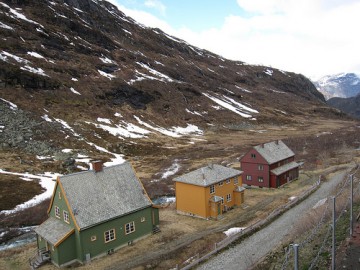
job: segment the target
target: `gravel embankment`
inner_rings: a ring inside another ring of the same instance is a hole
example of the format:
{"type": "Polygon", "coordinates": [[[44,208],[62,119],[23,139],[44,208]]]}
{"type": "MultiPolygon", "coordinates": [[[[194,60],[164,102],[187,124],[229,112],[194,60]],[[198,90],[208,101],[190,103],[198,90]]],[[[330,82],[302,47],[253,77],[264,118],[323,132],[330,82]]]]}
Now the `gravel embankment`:
{"type": "Polygon", "coordinates": [[[206,270],[213,269],[227,269],[229,270],[234,269],[238,270],[247,269],[263,258],[268,253],[279,245],[289,234],[293,226],[299,218],[306,214],[307,210],[312,208],[320,200],[329,197],[334,189],[343,179],[347,172],[340,172],[324,183],[322,183],[318,190],[312,194],[305,200],[298,205],[288,211],[266,227],[247,238],[238,245],[223,252],[218,255],[213,257],[198,267],[197,269],[202,269],[206,270]]]}

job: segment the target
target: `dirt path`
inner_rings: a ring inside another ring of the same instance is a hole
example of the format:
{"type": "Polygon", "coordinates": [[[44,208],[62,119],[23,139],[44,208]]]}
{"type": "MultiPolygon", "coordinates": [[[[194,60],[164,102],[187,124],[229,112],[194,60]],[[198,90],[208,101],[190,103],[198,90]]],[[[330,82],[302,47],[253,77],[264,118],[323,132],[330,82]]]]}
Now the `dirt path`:
{"type": "Polygon", "coordinates": [[[280,245],[282,241],[284,241],[290,232],[293,225],[300,216],[305,215],[307,210],[312,208],[320,200],[328,197],[336,186],[336,185],[340,183],[347,172],[343,171],[335,174],[333,177],[326,182],[321,184],[320,188],[301,203],[288,211],[266,227],[246,239],[238,245],[227,250],[212,258],[197,268],[206,270],[213,269],[234,269],[238,270],[243,269],[248,269],[263,258],[266,254],[280,245]]]}

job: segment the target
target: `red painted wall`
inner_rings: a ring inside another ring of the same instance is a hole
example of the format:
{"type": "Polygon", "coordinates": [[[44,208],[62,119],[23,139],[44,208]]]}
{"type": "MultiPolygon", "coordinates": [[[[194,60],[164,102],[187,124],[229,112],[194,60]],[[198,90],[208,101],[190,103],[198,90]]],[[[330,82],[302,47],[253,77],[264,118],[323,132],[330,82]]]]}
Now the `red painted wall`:
{"type": "Polygon", "coordinates": [[[241,160],[241,168],[244,172],[242,175],[243,180],[243,184],[252,185],[262,187],[269,187],[270,185],[269,180],[270,182],[269,175],[269,166],[266,161],[255,149],[252,149],[248,152],[247,152],[241,160]],[[264,182],[259,182],[258,180],[258,176],[263,177],[264,182]],[[263,165],[263,170],[258,170],[258,165],[263,165]],[[251,181],[247,180],[247,175],[251,175],[252,179],[251,181]],[[255,154],[255,158],[252,157],[252,154],[255,154]]]}

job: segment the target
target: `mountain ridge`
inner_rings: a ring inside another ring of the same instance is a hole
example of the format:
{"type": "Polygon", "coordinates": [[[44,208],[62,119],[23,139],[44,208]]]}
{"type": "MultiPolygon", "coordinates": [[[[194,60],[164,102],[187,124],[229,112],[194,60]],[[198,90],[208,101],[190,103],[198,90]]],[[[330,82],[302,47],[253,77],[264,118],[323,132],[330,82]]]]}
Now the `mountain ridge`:
{"type": "MultiPolygon", "coordinates": [[[[24,142],[34,140],[35,126],[45,130],[37,132],[48,135],[49,149],[53,149],[51,155],[64,148],[86,149],[110,156],[115,153],[132,155],[136,150],[134,145],[151,142],[156,146],[160,142],[188,137],[188,143],[195,143],[191,136],[201,136],[205,131],[239,129],[245,126],[256,126],[268,123],[282,124],[299,123],[311,116],[328,117],[343,117],[339,112],[327,106],[323,96],[304,75],[283,71],[270,67],[250,65],[239,61],[230,61],[210,52],[191,45],[158,29],[148,28],[138,23],[107,2],[93,0],[21,1],[0,1],[0,30],[3,36],[0,54],[0,83],[3,106],[9,106],[9,102],[17,105],[17,109],[26,113],[38,125],[32,126],[20,126],[26,130],[32,130],[18,142],[10,139],[13,133],[4,120],[0,118],[3,127],[0,135],[5,142],[4,149],[24,150],[24,142]]],[[[16,110],[11,110],[7,117],[16,115],[16,110]]],[[[30,152],[41,148],[34,147],[30,152]]],[[[45,154],[39,150],[38,155],[45,154]]],[[[39,142],[43,141],[39,135],[39,142]]]]}

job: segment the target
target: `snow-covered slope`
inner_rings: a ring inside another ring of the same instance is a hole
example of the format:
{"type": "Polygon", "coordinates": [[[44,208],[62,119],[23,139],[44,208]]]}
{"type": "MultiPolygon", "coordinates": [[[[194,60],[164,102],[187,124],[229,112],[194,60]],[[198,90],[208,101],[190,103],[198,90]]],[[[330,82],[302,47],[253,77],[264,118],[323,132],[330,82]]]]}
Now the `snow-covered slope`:
{"type": "Polygon", "coordinates": [[[342,74],[331,75],[325,76],[320,79],[314,83],[318,90],[324,95],[327,100],[334,97],[339,97],[343,98],[354,97],[360,93],[360,76],[353,73],[340,73],[342,74]]]}

